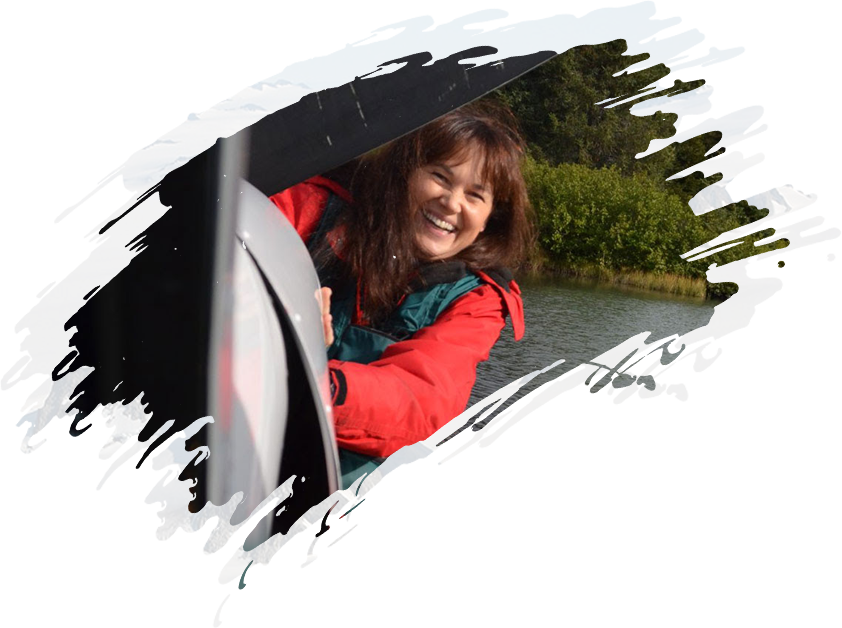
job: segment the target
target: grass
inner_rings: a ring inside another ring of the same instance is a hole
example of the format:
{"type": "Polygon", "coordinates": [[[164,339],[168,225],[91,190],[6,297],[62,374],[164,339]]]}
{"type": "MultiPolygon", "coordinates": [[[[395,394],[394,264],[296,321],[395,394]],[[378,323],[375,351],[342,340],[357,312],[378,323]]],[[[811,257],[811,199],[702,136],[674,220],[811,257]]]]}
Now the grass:
{"type": "Polygon", "coordinates": [[[706,295],[707,283],[704,278],[694,278],[667,273],[653,273],[636,270],[614,270],[594,265],[584,265],[573,268],[556,266],[546,260],[542,260],[538,263],[533,263],[526,269],[526,273],[534,277],[550,275],[597,282],[598,283],[661,292],[681,296],[704,299],[706,295]]]}

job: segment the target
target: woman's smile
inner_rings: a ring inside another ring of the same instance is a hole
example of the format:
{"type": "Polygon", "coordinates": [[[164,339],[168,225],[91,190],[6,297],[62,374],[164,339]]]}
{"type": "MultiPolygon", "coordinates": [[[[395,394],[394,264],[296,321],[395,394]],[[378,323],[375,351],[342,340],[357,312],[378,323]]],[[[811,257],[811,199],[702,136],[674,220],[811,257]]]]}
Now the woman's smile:
{"type": "Polygon", "coordinates": [[[455,226],[444,219],[423,208],[420,211],[427,220],[434,228],[434,232],[440,231],[447,235],[453,234],[456,230],[455,226]]]}

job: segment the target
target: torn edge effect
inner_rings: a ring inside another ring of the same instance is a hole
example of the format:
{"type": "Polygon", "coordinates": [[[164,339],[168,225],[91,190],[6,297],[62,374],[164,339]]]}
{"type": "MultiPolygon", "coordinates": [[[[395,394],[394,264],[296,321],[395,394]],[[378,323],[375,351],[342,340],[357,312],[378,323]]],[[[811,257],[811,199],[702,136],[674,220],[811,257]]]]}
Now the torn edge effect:
{"type": "MultiPolygon", "coordinates": [[[[242,498],[242,493],[236,493],[226,505],[218,508],[213,506],[208,502],[201,512],[204,518],[198,520],[194,517],[192,522],[195,526],[197,521],[202,521],[205,529],[209,532],[208,537],[208,543],[210,543],[211,533],[211,523],[213,528],[215,543],[219,542],[224,535],[220,523],[222,520],[227,526],[234,509],[242,498]]],[[[305,516],[306,524],[302,524],[306,532],[309,532],[309,528],[316,527],[321,523],[321,520],[340,500],[338,493],[328,498],[318,505],[312,508],[305,516]]],[[[479,420],[466,423],[465,427],[457,432],[466,431],[477,432],[494,419],[483,417],[479,420]]],[[[272,504],[275,504],[271,508],[275,507],[288,496],[283,494],[283,486],[271,496],[266,499],[272,504]]],[[[555,364],[527,376],[520,380],[519,385],[525,385],[533,378],[558,365],[562,362],[558,360],[555,364]]],[[[502,401],[496,404],[487,414],[490,416],[494,414],[495,410],[500,410],[503,406],[502,401]]],[[[45,411],[45,417],[58,411],[54,409],[55,405],[55,398],[50,403],[52,410],[45,411]]],[[[77,381],[70,380],[64,384],[66,385],[72,384],[72,390],[84,377],[77,381]]],[[[263,554],[256,554],[252,552],[251,559],[256,560],[262,558],[263,554]]],[[[137,404],[137,408],[140,408],[140,414],[143,415],[142,406],[139,405],[139,398],[131,403],[137,404]]],[[[154,189],[148,191],[144,196],[144,200],[154,193],[154,189]]],[[[293,534],[297,534],[302,528],[296,526],[293,529],[293,534]]],[[[233,528],[229,525],[226,533],[231,533],[233,528]]],[[[40,414],[39,415],[39,426],[43,427],[40,414]]],[[[111,227],[111,223],[102,230],[104,231],[111,227]]],[[[291,483],[295,476],[287,481],[291,483]]],[[[242,523],[241,526],[237,526],[237,530],[241,529],[242,523]]],[[[276,562],[273,559],[266,562],[276,562]]],[[[622,377],[619,382],[622,383],[622,377]]],[[[46,424],[46,418],[43,423],[46,424]]],[[[512,408],[508,411],[512,412],[512,408]]],[[[465,439],[463,443],[469,439],[465,439]]]]}
{"type": "MultiPolygon", "coordinates": [[[[240,544],[256,526],[257,522],[268,516],[293,494],[293,486],[296,476],[292,476],[255,508],[246,520],[235,526],[229,522],[243,497],[243,492],[235,493],[228,502],[221,506],[214,506],[210,501],[195,515],[190,516],[184,508],[164,515],[165,519],[161,526],[180,532],[185,529],[185,522],[193,532],[205,535],[203,550],[209,553],[230,552],[239,549],[240,544]]],[[[311,508],[285,533],[276,535],[251,551],[239,553],[238,558],[255,565],[276,564],[282,549],[291,544],[305,545],[320,527],[322,522],[333,509],[340,517],[358,503],[369,498],[374,491],[376,471],[368,476],[359,479],[346,491],[339,491],[311,508]]],[[[341,538],[345,537],[351,530],[347,529],[341,538]]],[[[282,506],[274,516],[284,511],[282,506]]],[[[301,558],[307,557],[304,551],[301,558]]]]}
{"type": "Polygon", "coordinates": [[[436,447],[450,444],[464,432],[471,432],[457,447],[457,449],[473,438],[474,434],[484,429],[493,422],[507,414],[501,425],[507,421],[529,402],[534,395],[540,392],[555,380],[546,380],[542,387],[533,391],[529,398],[517,398],[513,395],[530,381],[564,363],[565,373],[585,364],[608,372],[599,380],[608,388],[623,389],[635,383],[649,391],[655,391],[655,375],[632,375],[627,371],[639,371],[648,368],[655,360],[660,359],[662,369],[681,357],[688,348],[684,343],[677,352],[674,348],[680,337],[672,336],[663,340],[654,348],[639,358],[630,366],[625,366],[638,352],[637,348],[612,367],[589,360],[559,360],[544,368],[526,375],[512,385],[514,389],[511,394],[495,402],[494,398],[505,388],[476,403],[470,410],[472,417],[468,419],[463,426],[457,429],[437,443],[436,447]],[[489,408],[477,419],[472,418],[485,408],[489,408]]]}
{"type": "MultiPolygon", "coordinates": [[[[54,382],[44,403],[38,411],[38,415],[32,430],[32,438],[37,439],[52,428],[65,433],[73,426],[80,427],[83,417],[81,411],[70,408],[75,400],[73,396],[77,386],[95,370],[87,366],[65,375],[54,382]]],[[[140,402],[142,394],[126,404],[114,403],[96,407],[101,416],[103,426],[114,422],[119,410],[125,418],[136,424],[138,429],[123,429],[112,434],[113,440],[125,440],[132,439],[146,423],[150,416],[145,413],[146,405],[140,402]]]]}

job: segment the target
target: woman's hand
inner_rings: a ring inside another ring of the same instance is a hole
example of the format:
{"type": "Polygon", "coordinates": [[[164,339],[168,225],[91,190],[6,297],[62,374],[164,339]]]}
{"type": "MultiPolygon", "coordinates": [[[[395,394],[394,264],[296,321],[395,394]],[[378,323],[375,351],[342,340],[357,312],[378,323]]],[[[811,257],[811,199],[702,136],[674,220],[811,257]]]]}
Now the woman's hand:
{"type": "Polygon", "coordinates": [[[332,291],[330,288],[324,287],[317,292],[317,297],[320,297],[323,329],[326,347],[330,347],[334,341],[334,335],[332,325],[332,316],[330,313],[330,302],[332,291]]]}

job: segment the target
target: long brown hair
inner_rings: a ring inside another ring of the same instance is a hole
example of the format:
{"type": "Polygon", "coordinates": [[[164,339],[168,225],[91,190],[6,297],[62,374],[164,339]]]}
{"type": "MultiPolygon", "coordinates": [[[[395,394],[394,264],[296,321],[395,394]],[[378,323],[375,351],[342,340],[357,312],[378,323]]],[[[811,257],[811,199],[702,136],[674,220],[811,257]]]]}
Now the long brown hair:
{"type": "Polygon", "coordinates": [[[397,304],[424,256],[415,243],[414,207],[409,201],[409,180],[414,171],[431,163],[462,157],[471,146],[478,147],[484,158],[483,178],[492,187],[493,207],[484,230],[473,243],[455,256],[473,270],[515,265],[522,259],[532,233],[527,194],[520,167],[525,148],[513,115],[507,108],[489,102],[475,102],[457,109],[363,157],[354,175],[351,191],[354,202],[338,221],[343,230],[340,256],[364,288],[363,313],[372,321],[387,315],[397,304]]]}

